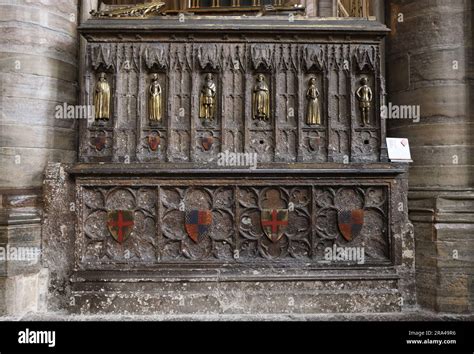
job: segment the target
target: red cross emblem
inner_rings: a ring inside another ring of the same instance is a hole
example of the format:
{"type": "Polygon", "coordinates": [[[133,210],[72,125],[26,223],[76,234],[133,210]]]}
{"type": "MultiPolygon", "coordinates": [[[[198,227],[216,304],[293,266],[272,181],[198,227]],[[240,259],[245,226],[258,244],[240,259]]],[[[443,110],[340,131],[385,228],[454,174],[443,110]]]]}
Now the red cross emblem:
{"type": "Polygon", "coordinates": [[[288,224],[288,209],[264,209],[261,213],[261,224],[266,235],[272,242],[276,243],[281,239],[288,224]]]}
{"type": "Polygon", "coordinates": [[[128,239],[133,230],[134,222],[133,211],[116,210],[114,211],[108,211],[108,220],[107,225],[110,232],[116,241],[121,244],[128,239]]]}

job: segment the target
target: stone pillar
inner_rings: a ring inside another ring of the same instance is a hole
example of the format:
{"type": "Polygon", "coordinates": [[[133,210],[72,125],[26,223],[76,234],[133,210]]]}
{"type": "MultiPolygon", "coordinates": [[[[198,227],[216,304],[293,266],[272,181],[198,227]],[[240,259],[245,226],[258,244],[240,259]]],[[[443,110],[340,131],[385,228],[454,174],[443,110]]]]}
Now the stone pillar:
{"type": "Polygon", "coordinates": [[[421,117],[419,122],[407,119],[388,120],[388,136],[409,138],[414,162],[410,170],[410,188],[409,199],[410,217],[415,227],[417,284],[418,303],[422,306],[436,311],[461,313],[473,311],[474,285],[473,277],[474,243],[474,122],[472,108],[473,95],[472,2],[455,0],[438,1],[428,0],[391,0],[387,13],[392,32],[388,40],[387,64],[389,101],[397,105],[420,105],[421,117]]]}
{"type": "Polygon", "coordinates": [[[0,251],[10,249],[10,257],[0,259],[0,314],[20,315],[26,312],[41,309],[41,290],[46,281],[39,262],[14,260],[12,249],[26,251],[25,247],[41,247],[41,229],[40,222],[43,173],[47,163],[51,161],[72,162],[76,157],[76,122],[72,119],[57,119],[57,106],[77,104],[77,70],[78,42],[77,27],[78,7],[77,0],[52,1],[48,0],[15,0],[0,3],[2,18],[0,25],[0,177],[0,251]]]}

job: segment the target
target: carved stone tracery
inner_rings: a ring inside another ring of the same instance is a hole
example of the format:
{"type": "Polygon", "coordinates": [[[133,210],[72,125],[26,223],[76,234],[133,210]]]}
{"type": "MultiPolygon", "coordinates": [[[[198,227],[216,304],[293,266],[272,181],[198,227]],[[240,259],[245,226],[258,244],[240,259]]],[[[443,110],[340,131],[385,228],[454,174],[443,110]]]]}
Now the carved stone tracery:
{"type": "Polygon", "coordinates": [[[167,184],[166,186],[144,187],[82,186],[81,193],[83,202],[81,222],[84,226],[83,233],[78,240],[78,263],[86,267],[109,263],[125,262],[132,263],[147,262],[153,264],[164,262],[202,261],[211,260],[218,262],[238,262],[273,260],[277,261],[302,260],[318,264],[324,261],[324,249],[335,246],[364,247],[369,263],[390,260],[387,186],[362,186],[358,187],[325,185],[275,186],[236,186],[216,187],[206,186],[184,187],[167,184]],[[134,232],[121,246],[115,241],[107,229],[107,212],[115,210],[131,210],[135,218],[134,232]],[[272,242],[265,234],[261,225],[261,210],[276,209],[288,209],[288,227],[284,230],[283,237],[276,242],[272,242]],[[209,233],[197,242],[188,236],[184,227],[186,211],[193,210],[210,210],[213,217],[209,233]],[[349,243],[345,240],[338,228],[338,211],[360,209],[365,211],[363,232],[349,243]]]}
{"type": "MultiPolygon", "coordinates": [[[[299,161],[310,162],[342,162],[348,159],[353,162],[377,162],[386,159],[383,147],[385,128],[379,126],[376,117],[383,90],[383,78],[380,74],[380,57],[378,44],[365,44],[354,46],[346,44],[300,43],[253,43],[235,42],[226,44],[197,42],[189,43],[164,41],[160,43],[135,44],[89,43],[89,60],[93,74],[106,69],[113,77],[112,88],[117,90],[115,83],[122,84],[122,93],[114,92],[114,116],[120,113],[119,121],[125,119],[122,113],[127,112],[127,124],[138,138],[133,146],[134,137],[130,136],[125,151],[130,151],[131,158],[140,161],[208,161],[212,164],[216,157],[209,154],[202,155],[200,149],[192,148],[198,141],[198,129],[206,129],[211,135],[222,136],[220,151],[238,149],[243,153],[245,149],[261,153],[261,162],[299,161]],[[156,73],[160,74],[159,81],[163,88],[164,115],[159,134],[169,141],[169,148],[151,155],[148,149],[143,150],[141,141],[149,134],[146,117],[146,88],[151,76],[156,73]],[[250,122],[252,114],[247,107],[252,95],[252,80],[262,73],[269,87],[272,120],[250,122]],[[219,89],[216,98],[216,119],[212,126],[203,127],[199,120],[199,92],[206,73],[213,73],[219,89]],[[371,113],[373,124],[366,133],[361,133],[362,124],[358,112],[358,102],[352,98],[362,75],[367,75],[376,99],[371,113]],[[313,76],[316,80],[320,98],[322,124],[318,126],[305,126],[308,103],[305,93],[306,84],[313,76]],[[122,106],[124,94],[129,102],[129,94],[133,93],[133,105],[122,106]],[[121,72],[115,75],[117,64],[120,64],[121,72]],[[317,143],[310,136],[321,137],[317,143]],[[141,122],[135,129],[133,120],[141,122]]],[[[93,162],[97,155],[96,151],[84,148],[81,157],[86,161],[93,162]]],[[[117,123],[112,120],[107,130],[117,123]]],[[[91,86],[95,76],[90,76],[91,86]]]]}

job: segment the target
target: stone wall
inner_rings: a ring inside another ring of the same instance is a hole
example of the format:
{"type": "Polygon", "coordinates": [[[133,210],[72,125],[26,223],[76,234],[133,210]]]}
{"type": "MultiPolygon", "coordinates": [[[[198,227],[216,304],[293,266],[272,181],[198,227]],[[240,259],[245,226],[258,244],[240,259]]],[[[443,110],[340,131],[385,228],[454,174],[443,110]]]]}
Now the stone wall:
{"type": "Polygon", "coordinates": [[[472,107],[473,72],[472,43],[472,1],[445,1],[411,1],[391,0],[388,13],[392,30],[387,57],[389,101],[399,105],[420,105],[421,117],[419,123],[412,120],[388,120],[388,135],[409,138],[414,162],[410,170],[410,192],[409,197],[410,217],[415,226],[418,300],[420,305],[440,312],[472,312],[474,287],[472,277],[474,256],[474,125],[472,107]]]}
{"type": "MultiPolygon", "coordinates": [[[[77,68],[78,46],[77,25],[78,5],[76,0],[53,1],[49,0],[17,0],[0,3],[2,18],[0,25],[0,100],[1,118],[0,129],[0,233],[0,247],[40,247],[41,229],[40,222],[43,172],[48,161],[74,161],[76,156],[76,124],[72,119],[56,119],[56,105],[75,104],[77,99],[77,68]]],[[[0,261],[0,313],[19,314],[39,308],[41,284],[45,281],[39,270],[41,263],[30,264],[26,262],[0,261]]]]}

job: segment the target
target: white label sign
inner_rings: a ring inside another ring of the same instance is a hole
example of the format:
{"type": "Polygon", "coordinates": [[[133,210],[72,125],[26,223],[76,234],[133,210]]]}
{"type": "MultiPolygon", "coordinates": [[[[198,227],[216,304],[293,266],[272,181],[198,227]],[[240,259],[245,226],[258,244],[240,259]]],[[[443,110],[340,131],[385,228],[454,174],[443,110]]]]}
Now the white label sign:
{"type": "Polygon", "coordinates": [[[404,138],[387,138],[387,143],[389,159],[392,161],[398,160],[405,161],[411,161],[411,155],[410,150],[409,143],[408,139],[404,138]]]}

